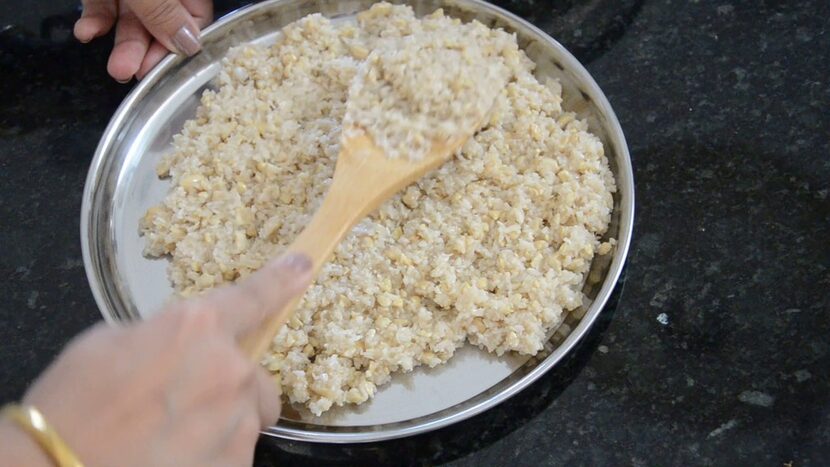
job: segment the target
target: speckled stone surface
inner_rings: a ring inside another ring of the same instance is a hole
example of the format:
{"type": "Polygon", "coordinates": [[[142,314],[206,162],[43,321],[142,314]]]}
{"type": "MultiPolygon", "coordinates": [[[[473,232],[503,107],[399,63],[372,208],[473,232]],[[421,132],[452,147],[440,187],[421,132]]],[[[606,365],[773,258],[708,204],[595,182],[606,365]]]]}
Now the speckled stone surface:
{"type": "MultiPolygon", "coordinates": [[[[354,447],[323,446],[262,440],[257,452],[257,465],[376,464],[405,465],[771,465],[818,466],[830,464],[830,139],[830,3],[824,0],[777,2],[591,0],[515,1],[496,2],[530,20],[558,39],[584,63],[611,100],[627,135],[635,168],[638,206],[635,239],[623,285],[587,339],[558,367],[509,402],[456,426],[405,440],[354,447]]],[[[84,48],[69,39],[76,3],[63,0],[0,1],[0,32],[0,396],[0,402],[17,398],[71,336],[99,319],[81,264],[78,227],[81,194],[91,154],[112,113],[130,88],[106,79],[107,38],[84,48]]],[[[221,1],[220,12],[242,3],[221,1]]]]}

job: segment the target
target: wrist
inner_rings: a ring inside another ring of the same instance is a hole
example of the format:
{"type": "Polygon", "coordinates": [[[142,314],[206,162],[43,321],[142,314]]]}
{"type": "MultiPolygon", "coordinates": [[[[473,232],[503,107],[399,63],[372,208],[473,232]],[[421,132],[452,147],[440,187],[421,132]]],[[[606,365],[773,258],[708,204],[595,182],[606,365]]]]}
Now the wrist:
{"type": "Polygon", "coordinates": [[[12,421],[5,419],[0,419],[0,458],[5,464],[6,461],[11,466],[52,467],[53,464],[50,458],[42,449],[34,439],[20,427],[12,421]]]}

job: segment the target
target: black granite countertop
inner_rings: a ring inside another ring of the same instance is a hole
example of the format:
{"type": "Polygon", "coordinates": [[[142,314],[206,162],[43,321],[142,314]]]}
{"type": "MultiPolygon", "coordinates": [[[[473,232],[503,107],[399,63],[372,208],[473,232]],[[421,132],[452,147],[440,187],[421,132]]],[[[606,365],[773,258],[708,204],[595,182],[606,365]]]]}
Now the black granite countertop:
{"type": "MultiPolygon", "coordinates": [[[[322,446],[262,440],[257,453],[257,465],[369,464],[538,465],[720,465],[821,466],[830,463],[830,93],[830,3],[825,0],[784,1],[630,0],[516,0],[496,2],[532,21],[558,39],[586,65],[613,104],[628,139],[634,164],[638,203],[634,243],[622,283],[591,333],[563,363],[515,398],[479,416],[443,430],[403,440],[355,447],[322,446]]],[[[129,87],[112,82],[105,74],[109,38],[84,47],[71,41],[70,30],[77,13],[76,1],[61,0],[0,1],[0,269],[0,402],[17,398],[70,337],[100,318],[82,270],[78,225],[83,184],[97,140],[129,87]]],[[[242,2],[220,1],[217,9],[226,11],[242,2]]]]}

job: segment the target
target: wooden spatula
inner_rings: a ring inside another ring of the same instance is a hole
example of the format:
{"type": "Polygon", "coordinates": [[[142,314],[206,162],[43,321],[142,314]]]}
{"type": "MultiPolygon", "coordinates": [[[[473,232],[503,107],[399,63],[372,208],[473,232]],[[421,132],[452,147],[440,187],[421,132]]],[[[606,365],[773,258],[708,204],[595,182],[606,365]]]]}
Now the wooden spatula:
{"type": "MultiPolygon", "coordinates": [[[[359,136],[352,136],[344,142],[337,160],[332,183],[321,206],[308,225],[286,251],[304,253],[312,259],[315,277],[343,238],[359,221],[379,207],[382,203],[432,170],[440,166],[462,147],[471,134],[460,135],[445,142],[434,142],[426,156],[419,160],[410,160],[406,158],[390,158],[367,136],[361,132],[356,132],[359,136]]],[[[241,342],[242,349],[255,361],[260,360],[280,328],[290,317],[300,298],[288,305],[287,310],[271,319],[241,342]]]]}

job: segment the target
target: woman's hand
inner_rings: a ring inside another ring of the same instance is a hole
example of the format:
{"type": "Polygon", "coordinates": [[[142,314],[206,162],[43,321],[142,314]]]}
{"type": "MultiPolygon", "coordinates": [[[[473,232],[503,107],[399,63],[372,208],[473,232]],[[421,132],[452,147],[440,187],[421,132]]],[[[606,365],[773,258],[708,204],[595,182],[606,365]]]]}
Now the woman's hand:
{"type": "Polygon", "coordinates": [[[83,14],[74,27],[75,38],[85,43],[108,32],[115,25],[115,43],[108,64],[108,73],[119,82],[128,82],[134,77],[141,80],[169,51],[189,56],[197,53],[201,47],[199,39],[200,29],[211,23],[213,12],[213,0],[83,0],[83,14]]]}
{"type": "Polygon", "coordinates": [[[175,304],[144,322],[120,328],[97,326],[75,340],[29,390],[22,403],[36,406],[87,466],[234,466],[251,465],[259,430],[277,421],[280,410],[280,394],[274,379],[262,368],[248,360],[238,348],[237,340],[272,314],[282,312],[287,302],[306,288],[310,280],[310,261],[304,256],[290,255],[270,263],[238,285],[218,289],[199,298],[175,304]]]}

